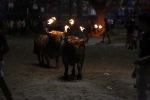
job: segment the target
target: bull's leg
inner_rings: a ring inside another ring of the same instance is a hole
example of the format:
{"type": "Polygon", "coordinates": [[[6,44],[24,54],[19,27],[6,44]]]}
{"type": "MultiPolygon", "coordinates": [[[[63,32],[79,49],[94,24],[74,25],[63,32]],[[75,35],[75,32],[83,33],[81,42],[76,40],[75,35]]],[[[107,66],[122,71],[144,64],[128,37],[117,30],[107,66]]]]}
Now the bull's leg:
{"type": "Polygon", "coordinates": [[[59,57],[58,57],[55,59],[56,63],[56,68],[59,68],[59,57]]]}
{"type": "Polygon", "coordinates": [[[39,60],[39,66],[41,63],[40,58],[40,54],[37,54],[38,62],[39,60]]]}
{"type": "Polygon", "coordinates": [[[40,65],[44,65],[44,56],[45,55],[41,54],[41,57],[40,60],[41,58],[40,65]]]}
{"type": "Polygon", "coordinates": [[[78,63],[80,64],[77,64],[78,72],[77,79],[80,79],[78,80],[82,79],[82,64],[78,63]]]}
{"type": "Polygon", "coordinates": [[[62,60],[65,68],[65,72],[64,73],[65,79],[68,79],[68,64],[64,62],[66,61],[62,60]]]}
{"type": "Polygon", "coordinates": [[[72,75],[75,75],[75,65],[74,63],[72,70],[72,75]]]}
{"type": "Polygon", "coordinates": [[[48,55],[45,55],[45,59],[47,63],[47,65],[45,66],[50,67],[50,59],[48,55]]]}

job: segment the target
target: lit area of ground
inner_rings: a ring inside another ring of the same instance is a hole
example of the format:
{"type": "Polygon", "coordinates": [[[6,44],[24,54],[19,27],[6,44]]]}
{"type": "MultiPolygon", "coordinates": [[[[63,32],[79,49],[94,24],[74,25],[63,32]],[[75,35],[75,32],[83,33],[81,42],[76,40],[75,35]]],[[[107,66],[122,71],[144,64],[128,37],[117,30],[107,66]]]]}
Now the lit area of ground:
{"type": "MultiPolygon", "coordinates": [[[[138,57],[139,51],[135,52],[130,50],[125,47],[126,37],[126,30],[116,30],[117,35],[111,36],[111,44],[107,44],[107,37],[105,43],[99,43],[103,37],[90,37],[89,43],[86,43],[85,60],[83,66],[82,74],[83,76],[82,80],[78,80],[74,79],[67,81],[63,79],[64,71],[64,67],[60,57],[60,67],[57,69],[53,67],[49,68],[39,67],[37,57],[33,52],[33,45],[34,35],[20,36],[12,37],[8,37],[8,39],[11,49],[9,53],[5,57],[5,66],[3,67],[3,71],[9,87],[11,89],[14,100],[137,100],[137,94],[136,90],[133,86],[135,79],[132,79],[131,75],[135,67],[133,63],[138,57]]],[[[3,95],[0,89],[0,100],[6,100],[3,95]]],[[[51,66],[55,66],[55,60],[51,60],[51,66]]],[[[69,70],[70,75],[72,67],[70,65],[69,70]]],[[[149,91],[146,92],[150,95],[149,91]]]]}

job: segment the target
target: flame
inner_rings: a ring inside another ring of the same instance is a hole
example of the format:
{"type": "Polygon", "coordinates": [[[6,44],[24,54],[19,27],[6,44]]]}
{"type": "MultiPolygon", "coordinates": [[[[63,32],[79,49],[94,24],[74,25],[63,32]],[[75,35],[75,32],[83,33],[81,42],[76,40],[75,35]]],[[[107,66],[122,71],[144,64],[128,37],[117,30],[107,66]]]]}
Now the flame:
{"type": "Polygon", "coordinates": [[[53,19],[49,19],[48,22],[48,24],[51,24],[55,21],[53,19]]]}
{"type": "Polygon", "coordinates": [[[81,26],[80,25],[80,30],[83,32],[85,28],[81,26]]]}
{"type": "Polygon", "coordinates": [[[56,17],[52,17],[51,20],[52,18],[55,22],[56,21],[56,17]]]}
{"type": "Polygon", "coordinates": [[[70,28],[68,25],[65,25],[64,29],[65,27],[65,31],[67,34],[67,29],[70,28]]]}
{"type": "Polygon", "coordinates": [[[70,19],[69,22],[72,26],[74,24],[74,20],[72,19],[70,19]]]}
{"type": "Polygon", "coordinates": [[[52,18],[48,20],[48,24],[52,24],[55,20],[56,22],[56,19],[57,18],[53,17],[52,18]]]}

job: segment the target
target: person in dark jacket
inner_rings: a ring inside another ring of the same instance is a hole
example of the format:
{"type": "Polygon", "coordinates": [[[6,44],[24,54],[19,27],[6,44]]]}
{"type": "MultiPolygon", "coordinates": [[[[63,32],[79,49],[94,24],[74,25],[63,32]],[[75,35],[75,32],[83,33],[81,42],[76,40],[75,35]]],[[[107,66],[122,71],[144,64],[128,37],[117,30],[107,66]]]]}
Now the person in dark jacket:
{"type": "Polygon", "coordinates": [[[104,19],[105,23],[105,32],[104,30],[103,37],[101,43],[104,43],[105,35],[107,35],[108,39],[108,43],[106,44],[111,44],[110,40],[110,36],[109,36],[111,29],[107,19],[104,19]]]}
{"type": "Polygon", "coordinates": [[[1,88],[3,93],[5,96],[7,100],[13,100],[12,97],[12,95],[10,91],[4,78],[4,74],[3,73],[2,68],[4,65],[4,55],[8,52],[10,48],[8,44],[7,40],[2,30],[1,29],[3,25],[1,23],[0,25],[0,88],[1,88]]]}
{"type": "Polygon", "coordinates": [[[139,58],[138,59],[134,61],[134,63],[136,66],[136,67],[132,75],[133,78],[136,78],[136,84],[138,96],[138,100],[146,100],[146,93],[147,87],[150,82],[150,14],[146,13],[144,13],[140,15],[138,19],[139,19],[139,25],[140,29],[144,31],[144,32],[141,43],[140,50],[139,58]]]}

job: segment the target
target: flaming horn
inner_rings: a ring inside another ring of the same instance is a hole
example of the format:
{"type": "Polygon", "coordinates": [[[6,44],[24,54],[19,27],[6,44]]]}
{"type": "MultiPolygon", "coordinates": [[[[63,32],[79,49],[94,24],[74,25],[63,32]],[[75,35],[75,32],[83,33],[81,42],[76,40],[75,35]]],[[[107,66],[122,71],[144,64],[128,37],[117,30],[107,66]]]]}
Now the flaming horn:
{"type": "Polygon", "coordinates": [[[55,20],[56,22],[56,19],[57,18],[53,17],[52,18],[48,20],[48,24],[52,24],[55,20]]]}
{"type": "Polygon", "coordinates": [[[88,33],[87,32],[85,28],[81,26],[80,25],[80,30],[85,33],[86,37],[86,38],[83,39],[87,42],[89,39],[88,33]]]}

